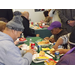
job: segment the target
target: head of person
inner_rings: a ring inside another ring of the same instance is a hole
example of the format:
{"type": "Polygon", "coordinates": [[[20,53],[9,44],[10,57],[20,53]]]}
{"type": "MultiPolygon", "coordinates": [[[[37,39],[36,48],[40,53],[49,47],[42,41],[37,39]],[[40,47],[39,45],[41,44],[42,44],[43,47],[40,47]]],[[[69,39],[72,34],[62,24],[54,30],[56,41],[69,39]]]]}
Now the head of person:
{"type": "Polygon", "coordinates": [[[47,29],[52,31],[50,32],[54,35],[58,34],[61,30],[62,28],[61,27],[61,23],[58,21],[55,21],[53,22],[51,24],[47,29]]]}
{"type": "Polygon", "coordinates": [[[15,16],[21,16],[23,14],[19,11],[16,11],[12,14],[15,16]]]}
{"type": "Polygon", "coordinates": [[[69,37],[68,43],[70,44],[70,48],[71,48],[75,47],[75,25],[74,28],[69,37]]]}
{"type": "Polygon", "coordinates": [[[47,10],[43,12],[44,16],[47,17],[49,12],[49,10],[48,12],[47,10]]]}
{"type": "Polygon", "coordinates": [[[29,20],[29,12],[25,11],[23,13],[22,11],[22,16],[23,16],[27,19],[29,20]]]}
{"type": "Polygon", "coordinates": [[[0,31],[3,32],[6,26],[6,23],[2,21],[0,21],[0,31]]]}
{"type": "Polygon", "coordinates": [[[23,18],[22,20],[21,16],[14,16],[12,20],[7,23],[6,26],[5,30],[3,32],[9,35],[14,41],[19,37],[20,37],[20,36],[24,29],[22,22],[23,18]]]}
{"type": "Polygon", "coordinates": [[[2,17],[1,16],[0,21],[6,22],[7,24],[8,20],[6,18],[2,17]]]}

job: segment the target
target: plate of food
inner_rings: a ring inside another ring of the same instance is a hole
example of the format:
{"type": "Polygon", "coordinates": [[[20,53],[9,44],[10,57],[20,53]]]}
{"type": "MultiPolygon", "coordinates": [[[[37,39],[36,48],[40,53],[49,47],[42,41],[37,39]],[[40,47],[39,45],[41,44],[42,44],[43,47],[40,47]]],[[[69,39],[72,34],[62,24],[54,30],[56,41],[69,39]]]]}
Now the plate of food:
{"type": "Polygon", "coordinates": [[[50,59],[48,58],[53,58],[44,52],[42,51],[39,52],[41,53],[34,54],[32,58],[32,61],[35,63],[45,62],[43,61],[50,59]]]}
{"type": "Polygon", "coordinates": [[[34,30],[39,29],[43,29],[37,26],[35,26],[31,29],[36,29],[34,30]]]}
{"type": "MultiPolygon", "coordinates": [[[[55,51],[55,49],[53,48],[49,51],[47,51],[47,53],[54,57],[56,56],[54,55],[53,55],[55,51]]],[[[60,54],[60,57],[64,55],[65,54],[60,54]]]]}
{"type": "Polygon", "coordinates": [[[39,45],[47,45],[52,44],[48,41],[50,40],[43,40],[39,42],[36,43],[39,45]]]}
{"type": "Polygon", "coordinates": [[[22,43],[27,41],[27,39],[25,38],[18,38],[17,41],[18,39],[19,43],[22,43]]]}
{"type": "MultiPolygon", "coordinates": [[[[21,48],[23,50],[29,50],[30,48],[27,44],[23,44],[21,48]]],[[[35,46],[34,50],[35,48],[35,52],[36,51],[39,49],[35,46]]]]}

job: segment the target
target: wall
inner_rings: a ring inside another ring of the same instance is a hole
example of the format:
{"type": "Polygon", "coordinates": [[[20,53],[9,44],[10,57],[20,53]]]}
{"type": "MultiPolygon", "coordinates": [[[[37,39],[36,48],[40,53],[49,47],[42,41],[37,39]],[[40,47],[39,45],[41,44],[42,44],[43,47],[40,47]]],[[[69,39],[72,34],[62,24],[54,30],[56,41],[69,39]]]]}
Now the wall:
{"type": "Polygon", "coordinates": [[[24,11],[28,11],[30,15],[31,22],[39,22],[40,20],[44,20],[44,17],[43,12],[35,12],[34,9],[13,9],[13,11],[19,11],[23,12],[24,11]]]}

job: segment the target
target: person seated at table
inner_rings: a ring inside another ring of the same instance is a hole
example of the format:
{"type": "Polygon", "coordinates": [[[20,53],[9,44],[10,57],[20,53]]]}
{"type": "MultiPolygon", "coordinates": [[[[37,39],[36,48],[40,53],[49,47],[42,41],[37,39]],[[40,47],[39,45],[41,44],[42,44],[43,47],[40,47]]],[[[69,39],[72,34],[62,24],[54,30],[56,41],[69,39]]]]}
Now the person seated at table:
{"type": "MultiPolygon", "coordinates": [[[[61,53],[59,54],[64,54],[70,50],[70,47],[68,43],[69,38],[71,33],[69,33],[67,34],[62,36],[58,39],[56,43],[56,44],[52,47],[56,50],[52,52],[54,55],[55,51],[59,51],[61,53]],[[68,44],[68,45],[67,49],[58,49],[59,44],[60,45],[65,45],[63,44],[68,44]]],[[[75,30],[75,27],[74,28],[75,30]]],[[[73,31],[74,31],[74,30],[73,29],[73,31]]]]}
{"type": "Polygon", "coordinates": [[[70,46],[70,50],[63,56],[61,58],[56,65],[75,65],[75,28],[71,33],[69,37],[68,42],[70,46]]]}
{"type": "Polygon", "coordinates": [[[47,10],[43,12],[45,19],[46,20],[42,21],[45,25],[43,25],[44,29],[45,27],[49,27],[51,23],[51,17],[49,15],[50,10],[47,10]]]}
{"type": "MultiPolygon", "coordinates": [[[[53,43],[57,41],[60,36],[67,34],[67,31],[61,27],[61,23],[57,21],[53,22],[52,22],[50,26],[51,27],[46,28],[49,30],[51,30],[51,32],[53,36],[54,37],[50,37],[49,40],[53,43]]],[[[64,48],[66,46],[65,44],[64,48]]],[[[45,39],[48,37],[44,38],[45,39]]]]}
{"type": "Polygon", "coordinates": [[[0,32],[0,65],[29,65],[31,63],[32,59],[32,55],[34,54],[34,50],[28,50],[26,54],[24,54],[23,58],[21,54],[22,53],[24,53],[24,51],[19,52],[21,51],[20,50],[14,43],[14,42],[20,35],[24,29],[22,22],[22,18],[19,16],[14,16],[13,19],[6,24],[6,27],[3,32],[0,32]]]}
{"type": "Polygon", "coordinates": [[[25,11],[23,13],[22,11],[22,16],[21,16],[23,19],[23,23],[22,21],[24,28],[25,28],[23,32],[25,38],[26,37],[36,37],[37,36],[38,38],[39,34],[32,33],[34,32],[34,30],[29,28],[29,12],[25,11]]]}
{"type": "MultiPolygon", "coordinates": [[[[6,26],[6,23],[9,21],[5,18],[0,18],[0,31],[3,32],[6,26]]],[[[15,41],[14,43],[16,46],[19,42],[20,41],[15,41]]],[[[20,48],[22,46],[17,46],[20,48]]]]}

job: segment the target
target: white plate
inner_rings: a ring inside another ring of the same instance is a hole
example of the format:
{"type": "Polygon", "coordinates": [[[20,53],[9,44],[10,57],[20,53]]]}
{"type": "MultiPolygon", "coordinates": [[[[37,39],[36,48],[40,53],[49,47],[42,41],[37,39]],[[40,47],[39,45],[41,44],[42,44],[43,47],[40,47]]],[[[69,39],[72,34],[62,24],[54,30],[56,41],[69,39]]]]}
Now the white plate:
{"type": "MultiPolygon", "coordinates": [[[[29,46],[25,45],[24,44],[21,48],[22,50],[26,50],[24,49],[29,50],[29,46]]],[[[35,51],[39,50],[38,49],[35,45],[35,51]]]]}
{"type": "MultiPolygon", "coordinates": [[[[54,57],[56,56],[52,54],[51,55],[50,51],[47,51],[47,53],[54,57]]],[[[60,56],[64,55],[65,54],[60,54],[60,56]]]]}
{"type": "Polygon", "coordinates": [[[17,40],[18,41],[20,42],[18,43],[22,43],[27,41],[28,40],[22,41],[20,41],[18,37],[17,40]]]}
{"type": "MultiPolygon", "coordinates": [[[[35,61],[36,57],[39,57],[39,53],[35,54],[34,54],[32,58],[32,60],[35,64],[36,63],[44,62],[46,60],[43,60],[35,61]]],[[[50,58],[52,58],[52,57],[45,53],[45,57],[46,56],[50,58]]]]}

